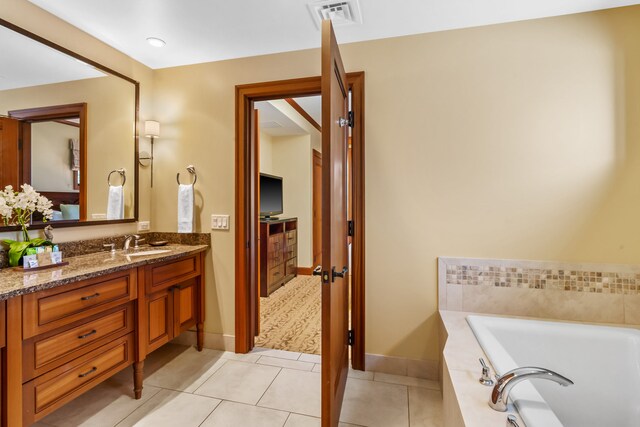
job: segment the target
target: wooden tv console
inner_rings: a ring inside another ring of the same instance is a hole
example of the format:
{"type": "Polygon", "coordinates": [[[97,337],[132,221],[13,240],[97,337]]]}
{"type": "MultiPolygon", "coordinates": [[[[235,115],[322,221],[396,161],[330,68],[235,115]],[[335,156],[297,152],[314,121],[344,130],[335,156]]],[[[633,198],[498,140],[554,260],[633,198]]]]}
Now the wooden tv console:
{"type": "Polygon", "coordinates": [[[285,219],[260,220],[260,297],[267,297],[274,291],[296,276],[297,272],[297,218],[289,218],[285,219]]]}

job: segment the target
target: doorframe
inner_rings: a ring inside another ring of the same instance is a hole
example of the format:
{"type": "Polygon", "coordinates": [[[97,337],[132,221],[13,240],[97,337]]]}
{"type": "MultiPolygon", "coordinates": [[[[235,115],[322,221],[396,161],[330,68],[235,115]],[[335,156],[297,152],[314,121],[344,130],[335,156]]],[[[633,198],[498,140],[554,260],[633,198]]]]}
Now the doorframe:
{"type": "MultiPolygon", "coordinates": [[[[254,164],[251,160],[256,154],[256,148],[251,145],[251,120],[254,102],[265,100],[315,95],[321,93],[321,76],[241,85],[237,85],[235,89],[236,122],[235,127],[235,229],[235,352],[246,353],[254,347],[255,338],[252,332],[256,319],[252,318],[256,303],[257,289],[251,289],[250,278],[257,264],[258,231],[252,222],[252,212],[257,212],[257,197],[252,197],[251,188],[256,189],[254,164]]],[[[352,297],[351,316],[354,341],[351,351],[352,368],[359,370],[365,370],[365,175],[364,88],[364,72],[347,73],[347,79],[351,92],[354,115],[354,126],[352,130],[353,164],[353,180],[351,186],[353,206],[354,233],[352,247],[352,263],[351,286],[352,297]]]]}

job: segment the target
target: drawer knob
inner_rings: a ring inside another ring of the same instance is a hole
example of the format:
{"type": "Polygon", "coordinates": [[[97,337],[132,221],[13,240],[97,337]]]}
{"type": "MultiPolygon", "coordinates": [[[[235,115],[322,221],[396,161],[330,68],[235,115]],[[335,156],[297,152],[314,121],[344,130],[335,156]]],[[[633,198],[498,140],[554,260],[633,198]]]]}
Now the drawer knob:
{"type": "Polygon", "coordinates": [[[78,375],[79,378],[82,378],[87,376],[97,371],[97,367],[93,367],[93,368],[86,372],[78,375]]]}
{"type": "Polygon", "coordinates": [[[87,296],[81,297],[82,302],[83,301],[86,301],[100,296],[100,293],[96,292],[95,294],[87,296]]]}
{"type": "Polygon", "coordinates": [[[96,331],[95,329],[91,331],[82,335],[80,335],[79,334],[78,339],[84,339],[88,337],[97,333],[97,329],[96,331]]]}

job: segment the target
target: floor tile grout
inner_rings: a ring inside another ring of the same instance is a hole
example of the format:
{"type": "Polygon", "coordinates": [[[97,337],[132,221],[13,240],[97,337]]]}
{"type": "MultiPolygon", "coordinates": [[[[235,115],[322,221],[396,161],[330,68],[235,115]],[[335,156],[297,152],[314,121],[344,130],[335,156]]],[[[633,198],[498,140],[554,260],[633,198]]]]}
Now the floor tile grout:
{"type": "Polygon", "coordinates": [[[279,368],[279,370],[270,383],[269,386],[267,386],[265,390],[257,401],[255,405],[253,405],[257,407],[262,399],[269,389],[273,384],[278,376],[280,375],[284,368],[279,368]]]}

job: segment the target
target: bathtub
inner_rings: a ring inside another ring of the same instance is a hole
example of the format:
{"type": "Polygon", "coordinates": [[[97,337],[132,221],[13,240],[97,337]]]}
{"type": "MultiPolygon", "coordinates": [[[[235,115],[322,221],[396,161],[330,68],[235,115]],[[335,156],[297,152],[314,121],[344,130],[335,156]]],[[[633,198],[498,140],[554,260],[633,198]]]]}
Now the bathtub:
{"type": "MultiPolygon", "coordinates": [[[[536,379],[519,383],[511,390],[510,401],[514,403],[527,427],[609,427],[640,427],[640,330],[635,329],[545,321],[470,315],[466,319],[498,375],[517,367],[532,366],[547,368],[571,379],[576,384],[564,388],[553,382],[536,379]]],[[[487,398],[491,392],[487,389],[487,398]]]]}

